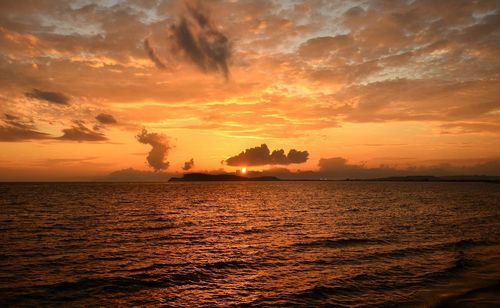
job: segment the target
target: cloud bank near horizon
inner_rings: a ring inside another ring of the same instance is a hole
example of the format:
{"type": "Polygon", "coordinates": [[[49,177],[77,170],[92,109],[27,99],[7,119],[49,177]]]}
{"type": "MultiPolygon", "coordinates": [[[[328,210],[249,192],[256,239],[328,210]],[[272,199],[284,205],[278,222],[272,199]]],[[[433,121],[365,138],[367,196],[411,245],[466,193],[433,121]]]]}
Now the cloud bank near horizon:
{"type": "Polygon", "coordinates": [[[286,168],[273,168],[262,171],[249,171],[249,176],[275,176],[284,179],[330,179],[334,180],[347,179],[371,179],[398,176],[464,176],[468,175],[489,176],[500,176],[500,158],[487,160],[478,163],[468,164],[457,164],[445,163],[425,165],[412,165],[404,167],[394,167],[385,165],[381,165],[377,167],[369,167],[362,164],[355,164],[349,163],[347,159],[341,157],[321,158],[318,163],[318,169],[314,170],[303,170],[293,171],[286,168]]]}

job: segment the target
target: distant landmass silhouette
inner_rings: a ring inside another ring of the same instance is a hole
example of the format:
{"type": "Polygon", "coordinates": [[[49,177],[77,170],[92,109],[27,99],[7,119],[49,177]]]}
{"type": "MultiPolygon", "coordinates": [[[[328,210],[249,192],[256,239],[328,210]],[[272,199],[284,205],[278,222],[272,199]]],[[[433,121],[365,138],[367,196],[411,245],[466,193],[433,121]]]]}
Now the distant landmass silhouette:
{"type": "Polygon", "coordinates": [[[193,173],[187,173],[189,174],[184,174],[182,178],[174,177],[170,178],[169,182],[182,182],[205,181],[280,181],[280,179],[276,177],[272,176],[251,177],[247,177],[230,174],[215,174],[193,173]]]}
{"type": "MultiPolygon", "coordinates": [[[[353,178],[352,181],[394,181],[417,182],[483,182],[500,183],[500,176],[491,176],[473,175],[451,176],[436,176],[425,175],[421,176],[397,176],[380,178],[366,179],[358,180],[353,178]]],[[[352,180],[350,179],[346,179],[347,181],[352,180]]]]}
{"type": "MultiPolygon", "coordinates": [[[[500,176],[494,176],[465,175],[461,176],[440,176],[423,175],[419,176],[398,176],[378,178],[360,179],[355,179],[333,180],[334,181],[370,181],[403,182],[481,182],[500,183],[500,176]]],[[[170,178],[169,182],[185,182],[208,181],[323,181],[325,180],[303,179],[283,179],[273,176],[269,176],[249,177],[232,174],[216,174],[194,173],[188,173],[183,175],[183,177],[174,177],[170,178]]]]}

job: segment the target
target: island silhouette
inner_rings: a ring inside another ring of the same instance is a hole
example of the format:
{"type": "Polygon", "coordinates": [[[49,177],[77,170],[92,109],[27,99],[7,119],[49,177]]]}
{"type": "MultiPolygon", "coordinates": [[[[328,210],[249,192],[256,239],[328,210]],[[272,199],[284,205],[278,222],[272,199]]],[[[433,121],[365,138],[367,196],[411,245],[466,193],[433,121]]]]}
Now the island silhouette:
{"type": "Polygon", "coordinates": [[[169,182],[182,182],[203,181],[279,181],[282,179],[272,176],[248,177],[231,174],[216,174],[194,173],[188,173],[184,174],[182,178],[174,177],[170,178],[169,182]]]}

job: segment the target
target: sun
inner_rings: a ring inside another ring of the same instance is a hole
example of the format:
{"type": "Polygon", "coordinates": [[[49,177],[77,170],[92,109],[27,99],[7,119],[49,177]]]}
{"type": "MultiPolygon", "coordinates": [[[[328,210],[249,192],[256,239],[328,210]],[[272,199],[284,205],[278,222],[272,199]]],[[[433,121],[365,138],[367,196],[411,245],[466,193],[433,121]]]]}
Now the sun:
{"type": "Polygon", "coordinates": [[[241,173],[244,174],[248,173],[247,172],[247,168],[245,167],[244,167],[241,169],[241,173]]]}

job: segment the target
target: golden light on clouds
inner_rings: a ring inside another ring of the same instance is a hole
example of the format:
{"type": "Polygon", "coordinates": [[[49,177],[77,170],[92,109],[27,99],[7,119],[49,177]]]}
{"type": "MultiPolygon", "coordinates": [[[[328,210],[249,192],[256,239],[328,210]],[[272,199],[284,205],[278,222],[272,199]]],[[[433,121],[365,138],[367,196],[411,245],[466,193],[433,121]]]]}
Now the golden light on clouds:
{"type": "Polygon", "coordinates": [[[0,2],[0,180],[74,179],[104,176],[118,170],[160,171],[170,174],[186,172],[243,172],[242,166],[227,163],[227,159],[264,145],[270,150],[264,161],[245,156],[255,163],[249,174],[262,172],[289,176],[324,177],[329,178],[417,173],[456,174],[461,173],[496,174],[500,173],[500,111],[499,2],[495,1],[409,1],[391,2],[379,0],[367,2],[349,1],[160,1],[136,3],[124,0],[115,2],[90,1],[18,3],[9,1],[0,2]],[[136,137],[143,130],[169,139],[168,149],[152,169],[148,159],[152,146],[139,143],[136,137]],[[289,151],[305,152],[304,159],[288,160],[289,151]]]}

